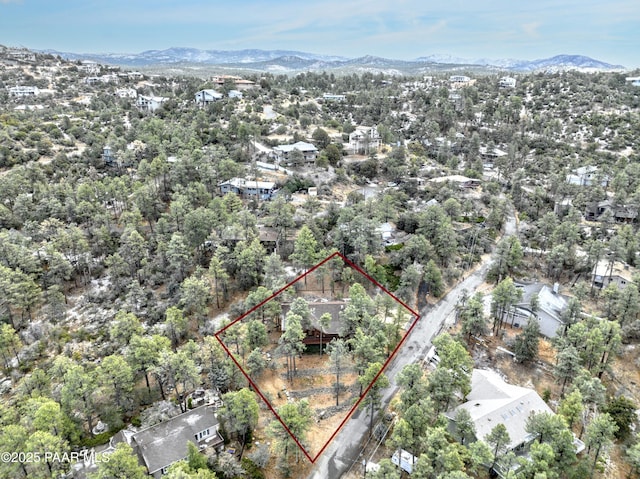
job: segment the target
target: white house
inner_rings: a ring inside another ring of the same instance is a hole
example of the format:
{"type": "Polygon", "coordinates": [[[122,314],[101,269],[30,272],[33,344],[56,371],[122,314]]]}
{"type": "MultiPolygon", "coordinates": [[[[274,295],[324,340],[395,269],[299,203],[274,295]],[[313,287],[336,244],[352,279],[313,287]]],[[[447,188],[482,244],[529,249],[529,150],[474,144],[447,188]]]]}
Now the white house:
{"type": "Polygon", "coordinates": [[[552,288],[541,283],[536,283],[525,285],[517,285],[522,289],[523,293],[522,301],[515,306],[511,323],[522,328],[528,321],[537,320],[540,327],[540,334],[548,338],[554,338],[565,324],[562,318],[562,314],[568,307],[568,302],[567,298],[557,292],[557,287],[552,288]],[[537,295],[538,304],[535,313],[531,308],[531,300],[534,295],[537,295]]]}
{"type": "Polygon", "coordinates": [[[340,102],[345,100],[346,96],[342,94],[338,94],[324,93],[322,99],[328,101],[335,101],[340,102]]]}
{"type": "Polygon", "coordinates": [[[37,96],[40,92],[38,88],[34,86],[17,86],[9,88],[9,95],[15,97],[24,97],[37,96]]]}
{"type": "Polygon", "coordinates": [[[470,77],[462,75],[451,75],[449,79],[450,83],[466,83],[470,81],[470,77]]]}
{"type": "Polygon", "coordinates": [[[237,177],[221,183],[218,185],[222,194],[234,193],[244,198],[257,197],[261,200],[270,200],[277,192],[275,183],[266,181],[254,180],[249,180],[237,177]]]}
{"type": "Polygon", "coordinates": [[[7,53],[9,58],[20,61],[35,61],[36,59],[35,53],[32,52],[26,49],[10,49],[7,53]]]}
{"type": "MultiPolygon", "coordinates": [[[[591,186],[598,180],[598,166],[586,165],[588,166],[583,166],[576,169],[566,176],[566,182],[570,184],[582,186],[591,186]]],[[[600,185],[606,187],[608,183],[608,177],[604,174],[600,180],[600,185]]]]}
{"type": "Polygon", "coordinates": [[[243,94],[241,91],[232,89],[228,93],[228,97],[231,98],[236,98],[241,99],[243,98],[243,94]]]}
{"type": "Polygon", "coordinates": [[[106,74],[99,77],[101,82],[104,83],[118,83],[119,79],[117,74],[112,73],[110,74],[106,74]]]}
{"type": "Polygon", "coordinates": [[[516,79],[512,77],[502,77],[501,79],[500,77],[498,84],[500,88],[515,88],[516,86],[516,79]]]}
{"type": "Polygon", "coordinates": [[[117,89],[115,93],[117,97],[124,98],[135,98],[137,97],[137,93],[135,89],[129,88],[124,88],[120,89],[117,89]]]}
{"type": "Polygon", "coordinates": [[[630,83],[634,86],[640,86],[640,77],[627,77],[625,80],[630,83]]]}
{"type": "Polygon", "coordinates": [[[381,146],[382,142],[381,137],[376,127],[369,127],[359,126],[354,131],[349,134],[349,148],[355,153],[360,153],[367,154],[371,151],[376,150],[381,146]]]}
{"type": "Polygon", "coordinates": [[[100,70],[100,66],[97,62],[89,60],[83,60],[79,66],[77,67],[79,71],[90,74],[97,74],[100,70]]]}
{"type": "Polygon", "coordinates": [[[312,144],[300,141],[293,144],[276,146],[272,149],[277,163],[282,163],[289,164],[292,160],[292,153],[296,150],[302,153],[303,159],[305,163],[315,162],[318,152],[317,148],[312,144]]]}
{"type": "Polygon", "coordinates": [[[136,105],[140,110],[149,112],[153,112],[160,108],[163,104],[168,98],[156,96],[152,96],[138,95],[136,105]]]}
{"type": "Polygon", "coordinates": [[[195,102],[200,106],[205,106],[215,102],[223,98],[222,94],[212,89],[205,89],[198,91],[195,95],[195,102]]]}

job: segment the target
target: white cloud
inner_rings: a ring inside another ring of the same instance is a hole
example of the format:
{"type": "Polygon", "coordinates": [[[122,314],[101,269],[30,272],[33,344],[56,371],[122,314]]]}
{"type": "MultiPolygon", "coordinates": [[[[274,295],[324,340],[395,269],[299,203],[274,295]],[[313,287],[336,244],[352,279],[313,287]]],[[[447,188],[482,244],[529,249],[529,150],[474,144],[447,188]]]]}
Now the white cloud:
{"type": "Polygon", "coordinates": [[[522,29],[527,36],[534,37],[539,37],[539,33],[538,30],[542,23],[538,22],[531,22],[522,25],[522,29]]]}

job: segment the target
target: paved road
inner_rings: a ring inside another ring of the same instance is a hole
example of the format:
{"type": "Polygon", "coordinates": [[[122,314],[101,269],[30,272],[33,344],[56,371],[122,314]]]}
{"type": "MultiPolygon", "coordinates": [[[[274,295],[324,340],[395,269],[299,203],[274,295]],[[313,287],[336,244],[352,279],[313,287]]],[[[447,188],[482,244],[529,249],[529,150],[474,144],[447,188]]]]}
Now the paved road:
{"type": "MultiPolygon", "coordinates": [[[[485,261],[462,281],[453,288],[445,297],[434,306],[428,306],[420,311],[421,318],[416,325],[397,353],[395,358],[388,366],[386,372],[391,384],[383,393],[383,403],[386,407],[398,388],[395,381],[397,373],[406,365],[418,361],[422,361],[431,346],[431,340],[449,321],[453,321],[455,306],[464,290],[471,293],[481,285],[492,262],[492,257],[488,257],[485,261]]],[[[362,440],[368,432],[368,417],[365,411],[356,411],[350,419],[317,461],[307,479],[337,479],[352,468],[361,472],[363,457],[360,456],[362,440]]],[[[509,217],[505,225],[505,236],[514,234],[517,227],[515,217],[509,217]]]]}

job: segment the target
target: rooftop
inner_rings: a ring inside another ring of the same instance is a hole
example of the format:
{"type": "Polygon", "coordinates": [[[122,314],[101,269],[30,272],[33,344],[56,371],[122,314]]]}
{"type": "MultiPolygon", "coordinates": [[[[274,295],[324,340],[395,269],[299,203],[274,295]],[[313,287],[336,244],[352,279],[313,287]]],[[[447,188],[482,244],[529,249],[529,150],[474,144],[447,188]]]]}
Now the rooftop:
{"type": "MultiPolygon", "coordinates": [[[[529,434],[525,431],[526,421],[530,414],[546,412],[550,414],[555,414],[536,392],[535,390],[506,383],[496,371],[474,369],[472,374],[471,391],[467,397],[467,401],[456,409],[464,408],[469,412],[476,428],[476,438],[483,439],[499,423],[504,424],[511,438],[510,447],[513,448],[529,440],[529,434]]],[[[455,415],[455,410],[446,415],[452,419],[455,415]]]]}
{"type": "Polygon", "coordinates": [[[252,188],[267,189],[271,189],[275,188],[275,183],[266,181],[254,180],[249,180],[242,178],[235,177],[219,184],[219,186],[230,185],[239,188],[252,188]]]}
{"type": "Polygon", "coordinates": [[[613,269],[611,263],[607,260],[600,260],[596,265],[592,275],[605,277],[612,276],[617,276],[628,282],[633,281],[633,275],[634,269],[624,263],[617,261],[613,262],[613,269]]]}
{"type": "Polygon", "coordinates": [[[296,149],[300,151],[317,151],[317,148],[312,144],[305,142],[300,141],[293,144],[276,146],[274,149],[283,152],[290,152],[296,149]]]}
{"type": "Polygon", "coordinates": [[[212,442],[220,442],[221,438],[217,433],[218,421],[215,414],[214,406],[205,405],[179,415],[171,419],[138,432],[132,436],[132,443],[138,446],[138,450],[151,474],[187,456],[187,445],[189,441],[196,443],[196,435],[204,430],[213,428],[217,431],[211,431],[212,442]]]}

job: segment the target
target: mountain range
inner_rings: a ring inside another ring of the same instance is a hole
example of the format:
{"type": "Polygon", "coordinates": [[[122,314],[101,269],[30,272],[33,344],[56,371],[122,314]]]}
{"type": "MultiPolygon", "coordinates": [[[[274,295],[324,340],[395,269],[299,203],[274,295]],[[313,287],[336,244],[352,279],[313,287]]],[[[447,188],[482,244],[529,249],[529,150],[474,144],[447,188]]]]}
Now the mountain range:
{"type": "Polygon", "coordinates": [[[227,51],[223,50],[204,50],[192,48],[171,48],[163,50],[150,50],[135,54],[121,53],[84,54],[46,50],[42,52],[57,55],[70,60],[92,60],[102,63],[128,67],[195,66],[218,66],[225,69],[280,73],[292,73],[304,71],[330,71],[337,70],[351,72],[381,72],[389,74],[418,74],[436,71],[469,69],[501,70],[517,72],[552,71],[575,69],[590,71],[595,70],[624,70],[624,66],[611,64],[580,55],[559,55],[549,58],[533,60],[505,59],[468,59],[442,55],[429,55],[410,60],[402,60],[383,58],[369,55],[356,58],[350,58],[288,50],[269,50],[251,49],[227,51]]]}

